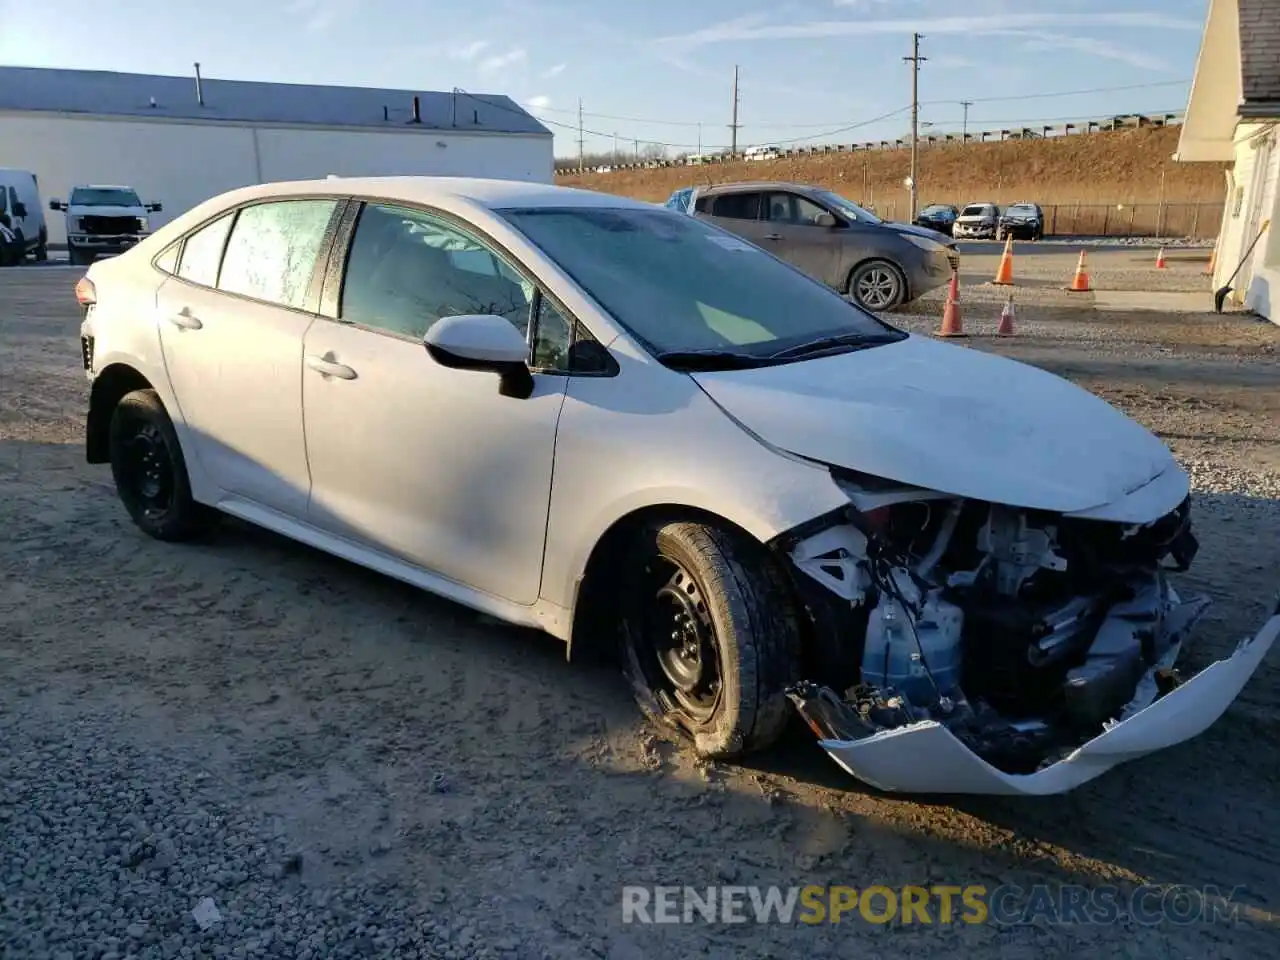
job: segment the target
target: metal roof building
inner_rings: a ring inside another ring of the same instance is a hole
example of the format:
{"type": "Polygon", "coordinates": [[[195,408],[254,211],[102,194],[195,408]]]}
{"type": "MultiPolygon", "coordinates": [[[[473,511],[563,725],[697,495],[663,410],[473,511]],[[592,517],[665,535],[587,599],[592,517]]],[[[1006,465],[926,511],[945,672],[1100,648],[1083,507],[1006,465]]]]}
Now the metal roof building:
{"type": "MultiPolygon", "coordinates": [[[[71,187],[86,183],[119,183],[134,186],[147,202],[161,202],[165,211],[155,219],[156,225],[223,191],[252,183],[340,175],[438,174],[489,177],[551,182],[553,175],[552,133],[508,97],[500,95],[255,82],[202,77],[198,68],[188,77],[0,66],[0,167],[35,172],[44,200],[66,197],[71,187]]],[[[57,245],[66,234],[55,214],[48,217],[49,241],[57,245]]]]}

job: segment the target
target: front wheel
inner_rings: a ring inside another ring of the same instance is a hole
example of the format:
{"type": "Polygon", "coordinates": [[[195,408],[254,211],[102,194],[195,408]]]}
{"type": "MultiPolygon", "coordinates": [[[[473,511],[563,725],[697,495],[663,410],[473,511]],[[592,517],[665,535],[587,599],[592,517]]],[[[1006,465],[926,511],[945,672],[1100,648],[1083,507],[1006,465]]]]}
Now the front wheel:
{"type": "Polygon", "coordinates": [[[767,747],[781,735],[791,715],[784,690],[798,679],[799,631],[797,614],[783,575],[766,549],[743,534],[693,522],[671,522],[645,528],[635,542],[625,582],[622,635],[624,669],[641,709],[657,724],[674,728],[691,738],[698,754],[706,759],[728,759],[767,747]]]}
{"type": "Polygon", "coordinates": [[[877,260],[861,264],[851,272],[847,291],[860,307],[872,311],[882,311],[894,308],[906,299],[906,283],[901,271],[891,263],[877,260]]]}
{"type": "Polygon", "coordinates": [[[196,536],[207,526],[208,510],[193,500],[184,458],[173,424],[154,389],[133,391],[121,399],[112,414],[109,438],[110,464],[119,497],[136,525],[150,536],[163,541],[182,541],[196,536]]]}

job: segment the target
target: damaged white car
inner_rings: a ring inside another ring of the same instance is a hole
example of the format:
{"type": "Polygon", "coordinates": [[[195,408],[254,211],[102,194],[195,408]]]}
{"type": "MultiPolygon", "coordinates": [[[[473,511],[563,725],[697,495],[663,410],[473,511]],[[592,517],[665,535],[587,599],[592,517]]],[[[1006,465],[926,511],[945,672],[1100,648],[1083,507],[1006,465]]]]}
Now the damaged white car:
{"type": "Polygon", "coordinates": [[[1188,479],[1158,439],[1093,395],[1037,368],[905,333],[855,307],[802,271],[703,221],[619,197],[534,184],[437,178],[334,179],[243,188],[201,204],[118,258],[94,264],[75,289],[85,314],[80,343],[91,388],[87,459],[110,464],[120,497],[139,528],[166,541],[195,537],[218,512],[231,514],[512,622],[546,630],[581,650],[617,651],[647,714],[687,734],[704,757],[734,757],[772,744],[798,711],[841,766],[885,790],[1048,793],[1068,789],[1123,761],[1201,733],[1228,707],[1276,638],[1279,617],[1229,658],[1184,681],[1176,659],[1208,600],[1178,595],[1168,577],[1194,560],[1188,479]]]}

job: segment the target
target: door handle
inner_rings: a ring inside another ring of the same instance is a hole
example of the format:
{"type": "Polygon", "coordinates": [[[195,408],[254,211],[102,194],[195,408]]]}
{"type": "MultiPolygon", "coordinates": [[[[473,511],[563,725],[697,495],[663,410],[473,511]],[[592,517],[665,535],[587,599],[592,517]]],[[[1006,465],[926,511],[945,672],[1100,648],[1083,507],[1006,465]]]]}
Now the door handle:
{"type": "Polygon", "coordinates": [[[775,233],[772,233],[764,235],[763,239],[768,240],[774,240],[774,241],[782,239],[781,235],[775,233]]]}
{"type": "Polygon", "coordinates": [[[202,322],[196,317],[191,314],[190,309],[184,307],[182,310],[169,316],[169,320],[173,325],[182,329],[193,330],[198,330],[202,328],[202,322]]]}
{"type": "Polygon", "coordinates": [[[356,371],[350,367],[320,356],[310,355],[305,357],[306,366],[326,377],[334,377],[345,380],[354,380],[357,376],[356,371]]]}

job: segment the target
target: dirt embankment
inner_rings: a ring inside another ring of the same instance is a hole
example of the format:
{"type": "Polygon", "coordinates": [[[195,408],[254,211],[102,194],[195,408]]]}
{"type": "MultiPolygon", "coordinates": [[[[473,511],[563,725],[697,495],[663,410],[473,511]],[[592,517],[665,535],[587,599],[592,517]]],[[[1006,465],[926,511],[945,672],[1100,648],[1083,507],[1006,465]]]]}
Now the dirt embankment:
{"type": "MultiPolygon", "coordinates": [[[[1066,136],[1038,140],[922,146],[919,156],[920,202],[962,203],[983,200],[1005,204],[1027,199],[1050,205],[1223,203],[1225,164],[1173,162],[1180,128],[1175,126],[1066,136]]],[[[886,215],[904,215],[908,200],[903,181],[909,171],[909,150],[876,150],[787,157],[778,160],[636,170],[558,177],[556,182],[661,202],[680,186],[750,179],[776,179],[820,184],[875,207],[886,215]]]]}

